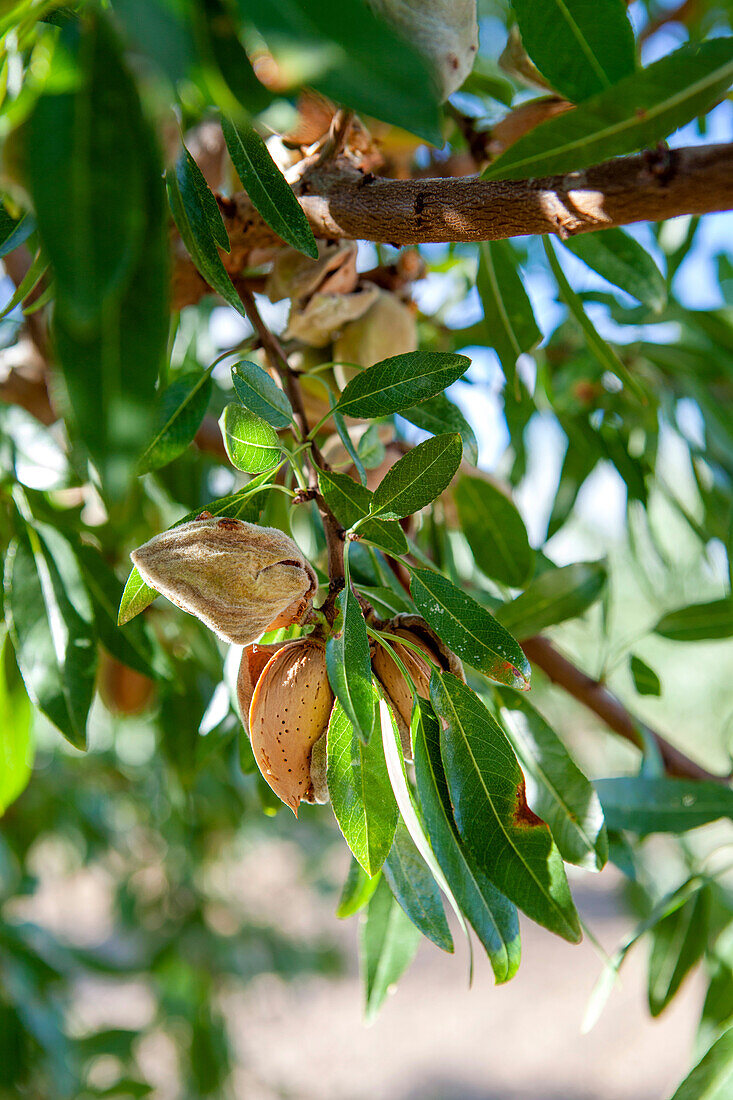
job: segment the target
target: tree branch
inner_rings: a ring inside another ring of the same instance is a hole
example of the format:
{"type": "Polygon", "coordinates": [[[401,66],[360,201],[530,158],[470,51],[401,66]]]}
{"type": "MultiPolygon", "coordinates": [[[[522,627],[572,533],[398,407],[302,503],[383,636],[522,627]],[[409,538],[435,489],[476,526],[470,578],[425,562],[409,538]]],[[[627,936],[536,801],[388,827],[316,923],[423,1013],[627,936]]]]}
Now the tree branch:
{"type": "Polygon", "coordinates": [[[643,745],[640,727],[655,739],[668,774],[673,776],[727,783],[730,777],[712,774],[668,742],[659,734],[631,715],[622,702],[601,683],[588,676],[558,652],[549,641],[539,635],[521,642],[522,647],[530,660],[545,672],[548,678],[596,714],[612,731],[641,749],[643,745]]]}
{"type": "MultiPolygon", "coordinates": [[[[399,245],[433,242],[467,242],[551,233],[564,237],[640,221],[658,221],[683,214],[702,214],[733,208],[733,145],[713,145],[639,154],[611,160],[579,172],[545,178],[511,181],[486,181],[476,177],[411,180],[393,180],[365,175],[343,159],[310,172],[299,200],[317,237],[360,239],[399,245]]],[[[280,241],[261,219],[243,192],[221,203],[232,245],[231,256],[222,258],[232,272],[248,250],[276,246],[280,241]]]]}

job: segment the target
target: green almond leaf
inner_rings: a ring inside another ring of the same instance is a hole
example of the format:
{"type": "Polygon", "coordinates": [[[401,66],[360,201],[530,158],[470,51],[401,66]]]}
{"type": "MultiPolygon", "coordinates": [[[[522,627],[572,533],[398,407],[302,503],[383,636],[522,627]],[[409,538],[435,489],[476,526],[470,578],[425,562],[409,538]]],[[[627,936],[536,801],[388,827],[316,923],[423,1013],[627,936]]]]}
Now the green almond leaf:
{"type": "Polygon", "coordinates": [[[440,393],[463,375],[470,365],[470,359],[457,353],[416,351],[390,357],[360,372],[346,386],[336,407],[341,414],[367,419],[400,412],[440,393]]]}
{"type": "Polygon", "coordinates": [[[442,144],[438,90],[427,61],[414,45],[382,19],[377,19],[365,0],[350,0],[347,10],[339,0],[291,0],[287,3],[264,3],[260,0],[237,0],[240,12],[253,22],[275,53],[280,72],[290,77],[291,84],[306,83],[329,98],[366,115],[389,122],[438,145],[442,144]]]}
{"type": "Polygon", "coordinates": [[[443,392],[415,406],[404,410],[399,415],[416,426],[435,435],[443,433],[458,433],[462,439],[464,459],[472,465],[476,465],[478,461],[478,445],[474,431],[458,407],[449,400],[443,392]]]}
{"type": "Polygon", "coordinates": [[[619,830],[623,829],[642,834],[657,832],[681,833],[720,818],[733,819],[733,789],[711,781],[696,781],[671,778],[619,777],[597,780],[593,783],[601,801],[608,829],[619,830]]]}
{"type": "Polygon", "coordinates": [[[707,947],[711,905],[711,890],[709,886],[704,886],[680,907],[662,919],[652,930],[648,980],[648,999],[651,1016],[656,1018],[669,1004],[679,990],[685,978],[701,959],[707,947]]]}
{"type": "Polygon", "coordinates": [[[546,236],[543,243],[553,274],[558,284],[561,297],[584,334],[588,347],[603,369],[609,371],[623,381],[636,396],[646,403],[647,398],[643,387],[623,363],[615,349],[603,339],[586,313],[581,300],[570,285],[557,259],[554,248],[546,236]]]}
{"type": "Polygon", "coordinates": [[[511,587],[521,587],[526,583],[534,568],[534,552],[530,546],[525,526],[515,506],[505,494],[488,482],[480,478],[463,476],[458,482],[453,492],[463,532],[469,543],[477,565],[487,576],[511,587]]]}
{"type": "Polygon", "coordinates": [[[366,486],[366,472],[362,462],[350,436],[344,419],[338,411],[334,408],[332,415],[334,425],[339,436],[356,469],[361,485],[366,486]]]}
{"type": "Polygon", "coordinates": [[[37,524],[23,529],[8,551],[5,572],[6,613],[19,667],[29,695],[35,704],[76,748],[86,748],[86,722],[94,691],[97,655],[92,607],[77,561],[69,544],[56,530],[44,524],[37,524]]]}
{"type": "Polygon", "coordinates": [[[458,830],[481,869],[495,886],[533,920],[573,943],[581,940],[580,926],[568,886],[561,858],[547,825],[529,809],[526,801],[524,777],[506,736],[476,694],[453,675],[433,673],[431,679],[431,701],[442,722],[440,748],[458,830]]]}
{"type": "Polygon", "coordinates": [[[482,329],[485,342],[496,350],[506,377],[512,379],[518,357],[529,352],[541,341],[542,337],[520,275],[518,256],[508,241],[492,241],[479,243],[479,263],[476,283],[484,314],[482,329]]]}
{"type": "Polygon", "coordinates": [[[388,993],[400,978],[413,960],[421,939],[421,934],[395,900],[384,878],[380,877],[379,883],[366,911],[361,918],[359,941],[360,953],[360,966],[365,993],[365,1023],[372,1023],[388,993]]]}
{"type": "Polygon", "coordinates": [[[2,763],[0,770],[0,818],[11,803],[21,794],[30,780],[35,752],[32,735],[32,707],[18,670],[10,641],[7,634],[0,648],[0,759],[2,763]]]}
{"type": "MultiPolygon", "coordinates": [[[[204,510],[215,516],[234,518],[252,522],[256,520],[260,509],[253,508],[253,499],[257,492],[267,490],[270,479],[274,476],[274,471],[267,470],[264,474],[252,479],[245,487],[235,493],[219,498],[188,513],[169,528],[175,527],[194,519],[204,510]]],[[[143,582],[137,568],[133,567],[125,586],[120,603],[117,622],[121,626],[126,624],[148,607],[158,597],[158,592],[143,582]]]]}
{"type": "Polygon", "coordinates": [[[185,159],[186,169],[186,176],[196,189],[207,227],[214,242],[227,253],[232,249],[221,212],[215,197],[198,165],[184,145],[180,158],[185,159]]]}
{"type": "Polygon", "coordinates": [[[313,259],[318,259],[318,248],[310,225],[291,188],[274,162],[263,140],[252,126],[236,126],[227,118],[222,118],[222,129],[229,153],[238,176],[251,201],[266,222],[284,241],[313,259]]]}
{"type": "Polygon", "coordinates": [[[61,32],[61,44],[53,55],[67,78],[70,64],[76,64],[80,79],[73,92],[42,96],[31,119],[29,179],[43,245],[55,271],[56,298],[53,323],[55,352],[72,415],[66,420],[71,435],[93,459],[107,497],[117,501],[126,495],[140,455],[151,434],[155,386],[166,352],[169,326],[170,256],[159,153],[140,104],[135,82],[123,65],[117,41],[102,20],[69,23],[61,32]]]}
{"type": "Polygon", "coordinates": [[[649,665],[636,655],[631,655],[629,664],[630,670],[636,691],[641,695],[657,696],[661,696],[661,684],[658,675],[649,665]]]}
{"type": "Polygon", "coordinates": [[[432,502],[447,488],[460,464],[462,455],[462,442],[459,434],[446,434],[433,437],[413,448],[391,467],[373,494],[371,505],[373,515],[383,513],[391,518],[400,518],[415,513],[432,502]]]}
{"type": "Polygon", "coordinates": [[[412,569],[411,574],[411,594],[418,611],[435,631],[458,656],[496,682],[522,690],[529,687],[530,665],[523,651],[512,635],[483,607],[470,596],[442,575],[428,569],[412,569]]]}
{"type": "Polygon", "coordinates": [[[175,169],[169,168],[166,173],[166,185],[170,208],[178,231],[187,250],[199,272],[210,287],[243,316],[245,312],[242,302],[221,260],[217,246],[220,234],[213,218],[210,202],[202,197],[202,192],[217,204],[204,180],[202,185],[199,171],[188,151],[184,148],[182,156],[178,160],[175,169]]]}
{"type": "MultiPolygon", "coordinates": [[[[327,504],[341,524],[348,529],[369,514],[372,498],[371,491],[347,475],[319,469],[318,478],[320,490],[327,504]]],[[[365,521],[359,528],[359,535],[390,554],[399,556],[407,553],[408,547],[406,536],[397,522],[389,520],[375,520],[365,521]]]]}
{"type": "Polygon", "coordinates": [[[287,428],[293,421],[293,412],[288,397],[277,385],[267,372],[255,363],[243,360],[232,367],[232,380],[236,396],[244,407],[277,429],[287,428]]]}
{"type": "Polygon", "coordinates": [[[336,911],[336,916],[340,919],[345,919],[352,916],[367,905],[373,894],[380,880],[379,874],[369,877],[358,862],[352,857],[350,861],[348,874],[343,886],[336,911]]]}
{"type": "Polygon", "coordinates": [[[673,641],[688,642],[724,639],[733,635],[733,599],[728,598],[705,603],[689,605],[666,614],[661,618],[654,628],[655,633],[673,641]]]}
{"type": "Polygon", "coordinates": [[[375,730],[366,745],[356,734],[338,699],[334,705],[327,734],[327,779],[329,793],[336,821],[353,855],[370,878],[378,873],[390,851],[399,815],[387,771],[381,739],[375,730]]]}
{"type": "Polygon", "coordinates": [[[326,645],[326,658],[328,678],[335,695],[361,740],[366,743],[370,738],[374,724],[375,696],[372,680],[370,648],[366,625],[360,606],[347,577],[345,587],[337,598],[337,606],[340,616],[336,624],[336,631],[328,639],[326,645]]]}
{"type": "Polygon", "coordinates": [[[720,1035],[700,1061],[683,1081],[675,1092],[671,1100],[728,1100],[733,1090],[733,1026],[720,1035]]]}
{"type": "Polygon", "coordinates": [[[258,113],[269,105],[273,96],[256,77],[248,56],[239,38],[241,26],[226,0],[202,0],[201,4],[193,5],[192,12],[199,41],[199,48],[212,67],[206,72],[207,84],[215,102],[229,111],[239,106],[252,113],[258,113]],[[216,69],[222,76],[226,86],[222,86],[216,69]],[[231,103],[232,94],[238,104],[231,103]]]}
{"type": "Polygon", "coordinates": [[[454,949],[453,939],[447,921],[438,887],[425,862],[418,851],[404,823],[399,820],[391,849],[383,866],[383,874],[393,895],[405,913],[421,933],[443,950],[452,953],[454,949]]]}
{"type": "Polygon", "coordinates": [[[591,562],[574,564],[556,569],[547,570],[530,583],[525,592],[514,600],[499,606],[495,611],[496,620],[519,639],[526,639],[554,625],[580,615],[599,598],[607,582],[607,572],[604,562],[591,562]]]}
{"type": "Polygon", "coordinates": [[[212,390],[211,373],[213,366],[207,370],[187,372],[181,375],[160,394],[157,405],[155,432],[140,460],[139,469],[140,474],[165,466],[184,453],[194,439],[209,405],[212,390]]]}
{"type": "Polygon", "coordinates": [[[28,270],[16,289],[0,311],[0,321],[4,318],[28,297],[43,278],[48,268],[48,261],[40,251],[35,257],[28,270]]]}
{"type": "Polygon", "coordinates": [[[75,548],[92,602],[96,631],[100,641],[106,650],[125,665],[151,678],[170,677],[170,669],[155,636],[143,620],[138,620],[125,631],[120,630],[117,621],[117,612],[122,598],[123,586],[98,552],[88,545],[80,543],[75,548]]]}
{"type": "Polygon", "coordinates": [[[525,50],[540,72],[559,93],[574,104],[608,88],[635,71],[636,61],[634,34],[623,3],[617,0],[556,0],[512,0],[525,50]]]}
{"type": "Polygon", "coordinates": [[[230,403],[225,408],[219,420],[219,424],[225,448],[232,465],[241,471],[257,474],[268,470],[278,463],[282,455],[277,433],[267,422],[245,409],[239,403],[230,403]]]}
{"type": "Polygon", "coordinates": [[[36,227],[35,219],[28,213],[23,213],[18,219],[12,218],[0,200],[0,259],[25,242],[36,227]]]}
{"type": "Polygon", "coordinates": [[[534,782],[536,794],[531,807],[548,825],[562,857],[565,861],[599,872],[608,860],[608,842],[600,800],[592,785],[573,760],[562,741],[538,711],[521,696],[508,691],[498,691],[506,731],[524,771],[534,782]]]}
{"type": "Polygon", "coordinates": [[[519,966],[521,951],[518,917],[515,906],[505,898],[478,868],[472,855],[461,841],[454,822],[440,751],[438,722],[428,702],[417,698],[418,709],[413,727],[415,773],[420,804],[430,842],[440,867],[461,909],[471,924],[488,955],[497,984],[511,980],[519,966]]]}
{"type": "Polygon", "coordinates": [[[667,302],[667,286],[664,277],[652,258],[643,246],[621,228],[611,228],[569,238],[562,242],[565,247],[606,280],[636,298],[655,312],[662,312],[667,302]]]}
{"type": "Polygon", "coordinates": [[[733,37],[720,37],[701,43],[685,46],[591,98],[575,109],[542,124],[521,138],[491,165],[483,177],[496,180],[544,176],[578,170],[606,159],[652,145],[704,112],[727,90],[733,77],[733,37]]]}
{"type": "Polygon", "coordinates": [[[58,298],[63,300],[67,320],[76,327],[100,316],[111,295],[119,295],[130,282],[142,245],[146,228],[146,178],[138,137],[145,125],[135,84],[123,63],[120,45],[106,20],[98,16],[65,27],[60,34],[60,51],[79,76],[74,91],[40,96],[30,120],[26,144],[28,181],[34,204],[40,239],[55,272],[58,298]]]}

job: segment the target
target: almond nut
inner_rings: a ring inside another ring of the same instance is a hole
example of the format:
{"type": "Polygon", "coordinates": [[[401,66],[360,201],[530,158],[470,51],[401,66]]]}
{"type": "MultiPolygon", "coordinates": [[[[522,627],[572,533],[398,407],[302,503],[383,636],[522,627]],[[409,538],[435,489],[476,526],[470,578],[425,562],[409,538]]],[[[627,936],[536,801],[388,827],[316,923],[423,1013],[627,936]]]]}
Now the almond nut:
{"type": "Polygon", "coordinates": [[[269,660],[257,681],[249,711],[249,727],[254,757],[265,779],[277,796],[297,814],[300,801],[315,801],[317,793],[311,775],[311,759],[313,747],[326,732],[334,699],[327,677],[325,646],[312,638],[301,638],[284,645],[269,660]]]}

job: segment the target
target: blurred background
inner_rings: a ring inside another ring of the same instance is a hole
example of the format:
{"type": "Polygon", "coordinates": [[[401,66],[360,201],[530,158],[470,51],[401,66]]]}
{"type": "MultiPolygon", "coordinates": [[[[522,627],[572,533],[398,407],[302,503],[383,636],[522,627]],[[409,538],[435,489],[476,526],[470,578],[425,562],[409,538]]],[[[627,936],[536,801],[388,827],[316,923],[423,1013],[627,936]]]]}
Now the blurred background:
{"type": "MultiPolygon", "coordinates": [[[[589,934],[574,948],[522,920],[523,966],[514,982],[495,988],[488,962],[479,956],[470,989],[467,952],[458,935],[455,959],[423,940],[416,962],[371,1028],[363,1027],[356,945],[358,918],[340,923],[334,914],[350,860],[328,808],[304,806],[297,823],[285,809],[278,812],[264,783],[238,766],[237,730],[220,677],[220,644],[176,615],[182,656],[190,653],[191,685],[185,697],[155,700],[153,683],[107,656],[102,666],[87,755],[76,752],[37,714],[32,733],[37,748],[31,783],[2,819],[0,848],[0,1095],[53,1099],[79,1096],[325,1100],[664,1100],[693,1060],[705,981],[695,974],[661,1020],[651,1021],[646,1004],[646,944],[632,951],[599,1022],[583,1034],[585,1008],[605,959],[634,928],[650,897],[658,897],[684,874],[685,852],[671,839],[650,838],[638,851],[637,890],[611,865],[600,877],[570,867],[571,885],[589,934]]],[[[610,685],[640,716],[712,771],[729,768],[733,731],[733,652],[725,642],[677,645],[647,633],[661,613],[674,606],[718,597],[727,574],[723,546],[701,543],[680,510],[700,507],[684,437],[703,440],[700,410],[691,400],[677,409],[679,431],[662,430],[657,484],[649,501],[650,526],[636,525],[623,482],[610,463],[601,462],[581,490],[569,520],[543,550],[555,564],[606,557],[610,565],[610,598],[576,621],[551,629],[552,640],[592,675],[606,670],[610,685]],[[626,657],[631,645],[661,676],[662,696],[634,697],[626,657]],[[639,554],[638,545],[652,530],[656,554],[639,554]]],[[[630,230],[662,263],[690,241],[673,282],[678,300],[694,310],[733,305],[733,216],[709,216],[694,234],[690,219],[630,230]]],[[[504,378],[493,350],[468,345],[473,368],[450,392],[476,430],[482,468],[505,475],[513,462],[501,391],[504,378]]],[[[593,777],[635,768],[638,755],[539,677],[532,697],[539,709],[562,728],[581,767],[593,777]]],[[[552,415],[537,412],[526,430],[527,468],[515,497],[536,546],[544,541],[566,443],[552,415]]],[[[478,298],[465,294],[459,265],[475,262],[472,249],[423,248],[430,272],[414,291],[421,312],[460,329],[482,316],[478,298]]],[[[20,409],[13,409],[15,440],[22,440],[18,476],[33,491],[54,488],[62,461],[51,437],[20,409]]],[[[181,319],[188,352],[203,364],[248,333],[246,323],[229,309],[208,305],[181,319]]],[[[563,322],[537,241],[527,242],[527,289],[543,333],[563,322]]],[[[235,485],[231,468],[192,456],[179,461],[169,477],[196,483],[202,500],[225,494],[235,485]]],[[[598,329],[611,338],[676,344],[680,324],[616,326],[606,305],[588,300],[587,309],[598,329]]],[[[733,849],[733,828],[721,823],[694,832],[687,840],[694,857],[725,861],[733,849]]],[[[709,116],[705,135],[694,125],[675,135],[674,144],[731,139],[733,107],[725,102],[709,116]]],[[[578,292],[608,291],[608,285],[567,253],[562,262],[578,292]]],[[[655,60],[685,38],[674,25],[650,39],[644,61],[655,60]]],[[[495,36],[487,4],[481,50],[490,57],[495,36]]],[[[277,328],[286,317],[263,302],[265,317],[277,328]]],[[[2,342],[8,344],[18,311],[3,321],[2,342]]],[[[375,265],[374,249],[361,249],[360,270],[375,265]]],[[[535,365],[528,356],[521,368],[531,380],[535,365]]],[[[228,367],[213,377],[228,385],[228,367]]],[[[406,438],[422,438],[405,422],[406,438]]],[[[6,278],[0,298],[13,294],[6,278]]]]}

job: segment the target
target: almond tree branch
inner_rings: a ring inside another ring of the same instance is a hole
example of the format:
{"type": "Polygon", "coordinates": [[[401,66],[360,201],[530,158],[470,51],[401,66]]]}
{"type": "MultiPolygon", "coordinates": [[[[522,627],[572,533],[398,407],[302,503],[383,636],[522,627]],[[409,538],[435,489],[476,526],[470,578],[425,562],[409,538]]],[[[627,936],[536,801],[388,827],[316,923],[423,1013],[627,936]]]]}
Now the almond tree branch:
{"type": "Polygon", "coordinates": [[[521,642],[528,658],[546,673],[549,679],[592,711],[614,732],[639,748],[644,748],[640,727],[653,737],[659,749],[667,773],[673,776],[727,783],[730,777],[714,775],[688,757],[659,734],[632,716],[620,700],[601,683],[588,676],[557,651],[548,640],[539,635],[521,642]]]}
{"type": "MultiPolygon", "coordinates": [[[[551,233],[565,237],[604,228],[648,220],[657,221],[683,214],[701,214],[733,208],[733,143],[643,153],[614,159],[578,172],[544,178],[491,182],[474,177],[409,180],[393,180],[366,175],[343,159],[314,170],[306,177],[299,199],[316,236],[390,242],[400,245],[427,242],[466,242],[551,233]]],[[[258,216],[243,192],[226,201],[224,215],[235,254],[245,247],[268,247],[279,241],[258,216]]]]}

